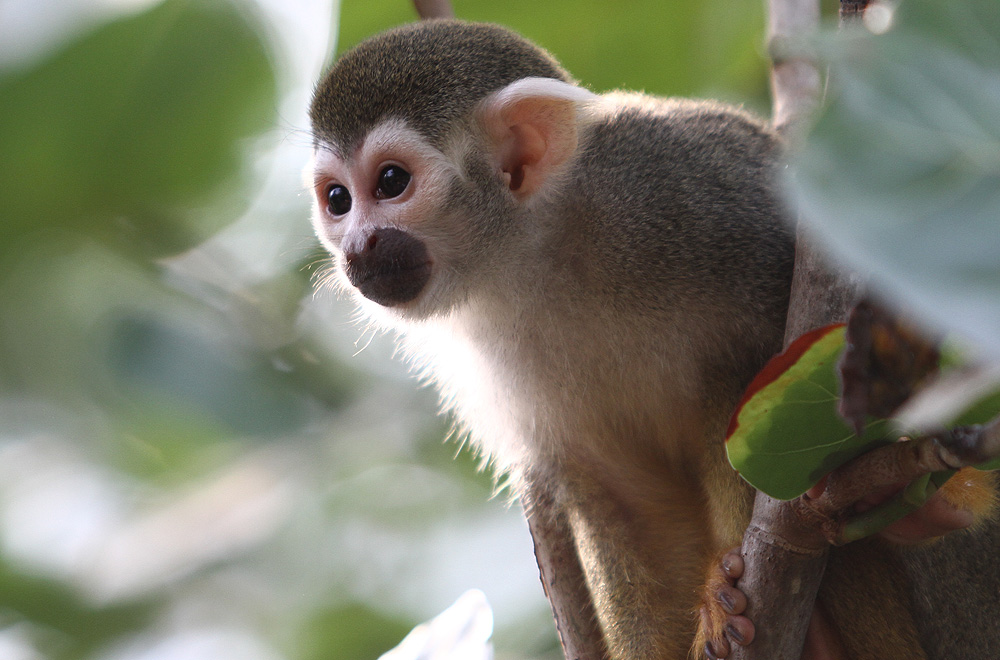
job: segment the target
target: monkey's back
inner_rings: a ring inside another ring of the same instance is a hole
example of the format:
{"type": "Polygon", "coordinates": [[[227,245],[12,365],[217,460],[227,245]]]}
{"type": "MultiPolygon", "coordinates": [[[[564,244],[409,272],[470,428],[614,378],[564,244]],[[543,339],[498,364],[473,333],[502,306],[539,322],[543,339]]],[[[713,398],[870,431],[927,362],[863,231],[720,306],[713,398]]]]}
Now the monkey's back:
{"type": "Polygon", "coordinates": [[[616,306],[640,314],[684,315],[702,323],[718,348],[705,366],[710,370],[708,387],[717,384],[742,387],[781,345],[794,256],[794,236],[777,193],[776,174],[781,145],[765,124],[742,110],[718,103],[617,93],[604,96],[610,112],[599,112],[582,137],[579,165],[572,169],[581,173],[572,192],[583,213],[591,215],[592,244],[604,246],[596,255],[606,279],[606,293],[616,306]],[[624,190],[622,204],[610,203],[603,196],[624,190]],[[591,209],[611,209],[611,213],[592,213],[591,209]]]}

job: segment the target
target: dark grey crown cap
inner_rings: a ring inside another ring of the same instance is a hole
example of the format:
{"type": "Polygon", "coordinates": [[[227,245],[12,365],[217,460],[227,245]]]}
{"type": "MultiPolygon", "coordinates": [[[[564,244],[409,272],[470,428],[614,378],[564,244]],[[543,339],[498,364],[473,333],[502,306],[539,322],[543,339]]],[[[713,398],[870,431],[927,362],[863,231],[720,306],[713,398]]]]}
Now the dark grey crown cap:
{"type": "Polygon", "coordinates": [[[310,108],[314,139],[334,146],[344,154],[351,153],[374,126],[390,118],[401,118],[435,145],[440,147],[449,125],[472,110],[475,104],[490,93],[524,77],[547,77],[572,82],[572,78],[548,53],[516,34],[496,25],[448,20],[436,20],[409,24],[372,37],[342,56],[318,84],[310,108]]]}

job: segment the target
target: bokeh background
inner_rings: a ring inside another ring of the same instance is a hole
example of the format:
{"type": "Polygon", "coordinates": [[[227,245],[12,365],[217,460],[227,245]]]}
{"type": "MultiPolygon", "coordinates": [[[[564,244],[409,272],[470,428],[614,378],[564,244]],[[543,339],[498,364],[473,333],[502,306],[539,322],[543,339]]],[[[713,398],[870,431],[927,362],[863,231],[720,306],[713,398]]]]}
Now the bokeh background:
{"type": "MultiPolygon", "coordinates": [[[[392,356],[391,337],[376,336],[357,323],[350,303],[313,284],[326,262],[308,228],[308,194],[301,181],[311,142],[305,112],[313,83],[330,57],[377,31],[415,19],[410,2],[402,0],[0,0],[0,660],[366,660],[392,647],[414,624],[435,615],[471,586],[483,589],[495,609],[497,658],[559,658],[525,525],[474,458],[445,440],[450,423],[436,415],[434,393],[419,388],[392,356]]],[[[505,23],[550,49],[581,82],[597,91],[626,87],[658,94],[718,97],[767,114],[762,3],[725,0],[545,0],[454,0],[460,17],[505,23]]]]}

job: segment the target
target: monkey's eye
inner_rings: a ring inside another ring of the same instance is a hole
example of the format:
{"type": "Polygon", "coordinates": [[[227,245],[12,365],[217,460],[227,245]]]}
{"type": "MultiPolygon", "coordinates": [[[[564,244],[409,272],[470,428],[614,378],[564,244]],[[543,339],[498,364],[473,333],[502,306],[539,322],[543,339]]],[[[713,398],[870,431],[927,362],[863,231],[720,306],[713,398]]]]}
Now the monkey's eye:
{"type": "Polygon", "coordinates": [[[401,167],[394,165],[388,165],[381,172],[379,176],[376,192],[376,197],[383,199],[387,199],[397,197],[405,191],[412,176],[401,167]]]}
{"type": "Polygon", "coordinates": [[[328,191],[328,209],[330,213],[336,216],[344,215],[351,209],[352,203],[352,199],[350,193],[347,188],[341,185],[332,185],[328,191]]]}

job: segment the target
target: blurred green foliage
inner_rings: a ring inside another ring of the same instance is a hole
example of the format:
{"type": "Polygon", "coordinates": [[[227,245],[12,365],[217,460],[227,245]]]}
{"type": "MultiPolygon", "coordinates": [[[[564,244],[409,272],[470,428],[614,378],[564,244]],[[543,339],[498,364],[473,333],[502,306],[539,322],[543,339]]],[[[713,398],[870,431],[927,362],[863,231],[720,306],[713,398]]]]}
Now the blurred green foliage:
{"type": "Polygon", "coordinates": [[[62,581],[27,574],[13,566],[0,565],[0,591],[7,620],[15,617],[28,619],[36,626],[45,630],[39,645],[49,658],[87,658],[121,637],[151,624],[156,603],[149,601],[127,601],[108,606],[95,606],[81,597],[76,591],[62,581]]]}
{"type": "Polygon", "coordinates": [[[242,164],[241,141],[270,127],[277,97],[274,76],[265,50],[253,27],[225,3],[167,0],[152,10],[99,27],[33,67],[7,74],[0,81],[0,113],[5,125],[0,137],[0,166],[5,180],[0,192],[0,208],[5,209],[0,238],[8,248],[41,232],[80,234],[105,241],[116,249],[142,257],[157,257],[192,247],[228,222],[225,214],[192,216],[190,210],[239,174],[242,164]]]}
{"type": "MultiPolygon", "coordinates": [[[[615,89],[642,90],[656,95],[710,97],[745,104],[763,114],[769,113],[767,93],[767,63],[765,57],[763,3],[716,0],[697,2],[665,2],[654,0],[629,0],[611,3],[594,0],[512,0],[500,3],[477,0],[452,0],[456,13],[461,19],[502,23],[545,47],[581,82],[597,92],[615,89]]],[[[362,0],[343,0],[339,46],[340,53],[369,35],[415,18],[410,2],[366,2],[362,0]]]]}
{"type": "MultiPolygon", "coordinates": [[[[364,660],[391,648],[412,625],[444,608],[466,587],[483,586],[496,605],[498,658],[557,658],[554,633],[517,509],[508,510],[471,452],[443,442],[449,423],[434,415],[434,394],[416,388],[391,357],[390,341],[352,324],[350,306],[312,292],[311,277],[323,260],[310,234],[306,196],[297,182],[309,142],[307,125],[289,125],[280,102],[297,81],[282,80],[282,43],[252,0],[168,0],[83,30],[36,60],[0,71],[0,648],[20,643],[24,658],[111,660],[217,657],[364,660]],[[267,187],[279,153],[298,145],[300,157],[277,186],[267,187]]],[[[663,94],[716,96],[766,111],[761,3],[701,2],[455,1],[460,17],[508,24],[551,50],[582,82],[596,90],[624,87],[663,94]]],[[[409,1],[342,2],[340,48],[414,16],[409,1]]]]}
{"type": "Polygon", "coordinates": [[[300,633],[302,642],[300,659],[305,660],[326,660],[330,658],[375,658],[386,650],[386,639],[400,640],[410,631],[413,623],[389,616],[358,603],[318,611],[306,622],[300,633]]]}

